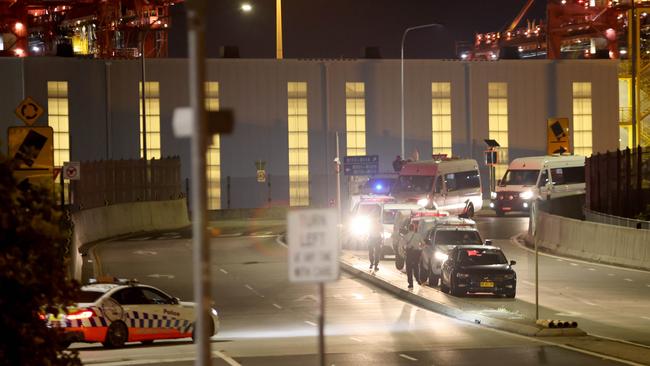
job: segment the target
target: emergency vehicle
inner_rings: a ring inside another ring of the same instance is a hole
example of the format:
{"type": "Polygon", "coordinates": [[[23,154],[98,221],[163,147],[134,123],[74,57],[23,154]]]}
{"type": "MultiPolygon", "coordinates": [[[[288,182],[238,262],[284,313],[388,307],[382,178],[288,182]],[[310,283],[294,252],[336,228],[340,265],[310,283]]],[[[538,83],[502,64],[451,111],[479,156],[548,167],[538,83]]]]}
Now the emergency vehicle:
{"type": "Polygon", "coordinates": [[[474,214],[482,208],[482,192],[480,175],[477,160],[449,158],[442,156],[434,156],[433,160],[410,162],[403,166],[399,174],[399,178],[391,192],[398,202],[409,202],[416,203],[428,209],[438,209],[447,211],[454,215],[460,215],[471,218],[474,214]]]}
{"type": "Polygon", "coordinates": [[[543,156],[519,158],[513,160],[509,165],[508,169],[496,187],[496,192],[491,193],[491,199],[490,207],[494,209],[498,216],[503,216],[506,212],[521,211],[529,211],[534,200],[546,200],[574,195],[584,194],[586,190],[585,175],[585,156],[561,156],[543,156]]]}
{"type": "Polygon", "coordinates": [[[418,210],[401,211],[396,215],[392,237],[392,244],[395,255],[395,265],[398,270],[403,269],[405,264],[406,250],[406,244],[405,237],[409,230],[409,226],[412,222],[417,224],[419,234],[427,231],[425,230],[430,227],[430,225],[438,219],[450,216],[448,211],[436,210],[429,210],[422,209],[418,210]]]}
{"type": "MultiPolygon", "coordinates": [[[[62,328],[65,335],[65,343],[80,342],[100,342],[106,347],[113,348],[122,347],[127,342],[140,342],[147,344],[159,339],[194,338],[194,327],[196,319],[194,302],[183,302],[154,287],[140,284],[133,281],[119,281],[115,283],[96,283],[83,286],[80,291],[75,306],[67,308],[64,313],[56,314],[50,313],[42,314],[41,318],[47,322],[47,326],[53,328],[62,328]]],[[[210,335],[216,334],[219,326],[218,312],[213,308],[211,310],[210,335]]]]}
{"type": "MultiPolygon", "coordinates": [[[[394,202],[394,196],[365,195],[360,197],[360,200],[354,205],[350,213],[350,218],[347,227],[344,245],[345,247],[355,249],[363,249],[367,248],[370,232],[373,222],[383,220],[384,204],[394,202]]],[[[383,239],[383,231],[381,234],[383,239]]]]}

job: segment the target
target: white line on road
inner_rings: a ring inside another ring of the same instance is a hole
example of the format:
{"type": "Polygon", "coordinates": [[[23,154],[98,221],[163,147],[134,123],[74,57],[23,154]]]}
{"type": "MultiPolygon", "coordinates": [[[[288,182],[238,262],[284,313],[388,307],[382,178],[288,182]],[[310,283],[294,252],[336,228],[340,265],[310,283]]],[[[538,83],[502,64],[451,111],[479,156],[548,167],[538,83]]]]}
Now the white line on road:
{"type": "Polygon", "coordinates": [[[215,236],[218,237],[223,238],[230,237],[236,237],[241,236],[244,234],[242,233],[229,233],[225,234],[219,234],[215,236]]]}
{"type": "Polygon", "coordinates": [[[231,366],[242,366],[239,363],[225,353],[225,351],[221,350],[223,351],[212,351],[212,354],[222,359],[231,366]]]}
{"type": "Polygon", "coordinates": [[[364,342],[360,339],[355,337],[349,337],[351,340],[361,343],[364,342]]]}
{"type": "Polygon", "coordinates": [[[596,306],[598,305],[594,303],[583,299],[579,299],[579,301],[583,302],[585,304],[592,306],[596,306]]]}
{"type": "Polygon", "coordinates": [[[648,287],[650,287],[650,284],[645,285],[648,287]]]}
{"type": "Polygon", "coordinates": [[[399,356],[408,360],[413,361],[417,361],[419,360],[415,358],[402,353],[400,353],[399,356]]]}
{"type": "Polygon", "coordinates": [[[288,248],[287,244],[283,243],[280,239],[281,236],[279,235],[277,236],[276,237],[276,243],[285,247],[286,248],[288,248]]]}
{"type": "Polygon", "coordinates": [[[244,287],[245,287],[251,291],[256,295],[260,297],[264,298],[265,296],[257,291],[251,286],[249,284],[245,284],[244,287]]]}
{"type": "Polygon", "coordinates": [[[596,269],[594,268],[588,268],[589,271],[596,271],[596,269]]]}
{"type": "Polygon", "coordinates": [[[272,305],[277,308],[279,309],[283,309],[282,306],[279,305],[275,303],[272,304],[272,305]]]}
{"type": "Polygon", "coordinates": [[[633,282],[633,280],[629,278],[625,278],[624,280],[628,282],[633,282]]]}
{"type": "Polygon", "coordinates": [[[570,262],[570,265],[573,266],[578,266],[578,264],[576,263],[570,262]]]}
{"type": "Polygon", "coordinates": [[[313,322],[309,321],[305,321],[306,324],[313,326],[317,326],[317,324],[313,322]]]}
{"type": "Polygon", "coordinates": [[[225,274],[229,274],[228,273],[225,269],[221,268],[220,267],[220,271],[225,274]]]}
{"type": "Polygon", "coordinates": [[[641,318],[646,320],[650,320],[650,317],[642,316],[641,318]]]}

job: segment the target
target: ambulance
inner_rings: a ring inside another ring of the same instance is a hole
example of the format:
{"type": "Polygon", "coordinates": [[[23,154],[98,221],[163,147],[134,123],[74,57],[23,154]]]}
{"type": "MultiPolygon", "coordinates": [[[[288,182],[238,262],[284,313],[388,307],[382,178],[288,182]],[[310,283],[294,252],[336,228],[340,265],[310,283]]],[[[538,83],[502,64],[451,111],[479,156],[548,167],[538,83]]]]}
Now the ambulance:
{"type": "Polygon", "coordinates": [[[473,217],[474,213],[481,210],[483,201],[480,175],[477,161],[472,159],[465,159],[447,158],[443,156],[434,156],[433,160],[420,161],[407,163],[400,171],[398,179],[391,192],[398,202],[409,202],[416,203],[428,209],[438,209],[446,211],[453,215],[461,215],[469,218],[473,217]]]}

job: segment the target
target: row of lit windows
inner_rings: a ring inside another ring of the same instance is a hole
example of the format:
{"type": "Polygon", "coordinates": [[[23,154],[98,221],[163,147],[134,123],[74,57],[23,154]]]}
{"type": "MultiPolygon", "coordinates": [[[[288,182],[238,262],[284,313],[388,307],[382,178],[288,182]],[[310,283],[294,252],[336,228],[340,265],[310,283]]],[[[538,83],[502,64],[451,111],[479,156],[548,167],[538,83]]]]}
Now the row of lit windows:
{"type": "Polygon", "coordinates": [[[289,200],[291,206],[309,206],[309,170],[308,147],[308,131],[307,86],[307,82],[288,82],[287,86],[288,104],[288,144],[289,166],[289,200]]]}
{"type": "MultiPolygon", "coordinates": [[[[291,206],[309,206],[308,114],[307,107],[307,82],[289,82],[287,86],[288,104],[288,138],[290,201],[291,206]]],[[[68,83],[63,81],[51,81],[47,83],[48,97],[48,122],[54,131],[54,158],[56,166],[60,166],[70,158],[68,99],[68,83]]],[[[500,143],[499,160],[503,163],[496,166],[496,176],[501,177],[507,168],[508,158],[508,97],[507,82],[489,82],[488,87],[488,122],[489,138],[500,143]]],[[[366,155],[365,85],[361,82],[347,82],[345,86],[346,96],[346,156],[366,155]]],[[[451,154],[452,145],[451,114],[451,86],[449,82],[433,82],[432,87],[432,154],[451,154]]],[[[574,154],[588,156],[592,151],[592,115],[591,82],[573,82],[573,120],[574,154]]],[[[145,92],[147,155],[149,159],[161,157],[160,130],[160,82],[145,82],[145,92]]],[[[215,135],[208,149],[206,158],[208,177],[208,209],[220,209],[221,192],[220,153],[220,136],[215,135]]],[[[217,111],[219,107],[219,82],[205,82],[205,107],[207,111],[217,111]]],[[[143,157],[142,105],[140,101],[140,152],[143,157]]],[[[142,98],[141,83],[139,89],[142,98]]]]}

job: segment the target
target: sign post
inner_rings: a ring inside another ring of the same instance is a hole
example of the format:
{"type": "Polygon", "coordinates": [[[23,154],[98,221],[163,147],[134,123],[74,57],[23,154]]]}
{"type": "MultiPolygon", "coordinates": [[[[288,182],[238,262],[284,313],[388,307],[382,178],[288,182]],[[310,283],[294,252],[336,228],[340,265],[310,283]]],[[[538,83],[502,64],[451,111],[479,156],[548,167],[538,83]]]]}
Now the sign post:
{"type": "Polygon", "coordinates": [[[324,283],[334,281],[339,278],[339,262],[338,221],[337,212],[332,209],[307,209],[289,212],[287,217],[289,256],[289,278],[291,282],[306,283],[318,283],[319,289],[319,345],[320,365],[325,366],[325,348],[324,331],[325,309],[324,283]]]}

